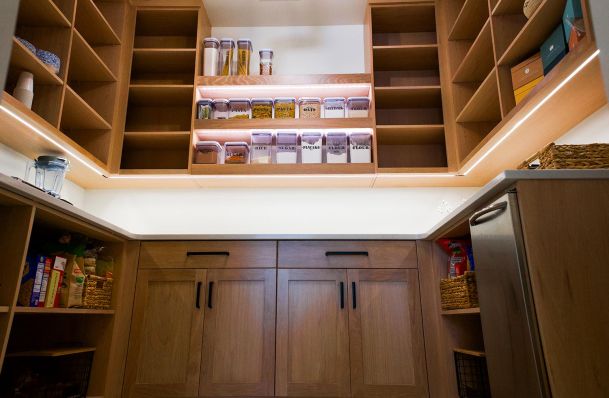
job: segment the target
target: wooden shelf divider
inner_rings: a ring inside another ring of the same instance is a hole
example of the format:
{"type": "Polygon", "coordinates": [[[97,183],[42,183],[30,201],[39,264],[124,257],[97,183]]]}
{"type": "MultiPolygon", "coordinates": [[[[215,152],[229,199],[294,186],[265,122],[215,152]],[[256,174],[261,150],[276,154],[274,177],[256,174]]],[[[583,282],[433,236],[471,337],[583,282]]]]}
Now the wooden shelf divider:
{"type": "Polygon", "coordinates": [[[195,130],[212,129],[246,130],[257,129],[342,129],[365,128],[374,128],[374,121],[370,118],[345,118],[343,119],[239,119],[217,120],[213,119],[209,120],[194,120],[195,130]]]}
{"type": "Polygon", "coordinates": [[[64,83],[61,78],[43,63],[27,48],[17,39],[13,38],[12,50],[10,63],[12,67],[21,70],[30,71],[34,76],[35,84],[60,86],[64,83]]]}
{"type": "Polygon", "coordinates": [[[481,308],[478,307],[474,308],[463,309],[449,310],[443,310],[441,314],[444,315],[449,316],[453,316],[453,315],[457,316],[462,315],[479,315],[480,313],[480,309],[481,308]]]}
{"type": "Polygon", "coordinates": [[[459,123],[490,122],[497,122],[501,121],[501,112],[499,98],[499,91],[496,69],[493,69],[474,94],[457,117],[456,120],[459,123]]]}
{"type": "Polygon", "coordinates": [[[70,87],[66,86],[64,102],[64,109],[62,115],[62,128],[68,129],[85,130],[111,130],[111,125],[70,87]]]}
{"type": "Polygon", "coordinates": [[[71,24],[67,17],[66,17],[53,0],[21,0],[20,2],[19,19],[21,23],[27,26],[62,27],[69,28],[71,24]]]}
{"type": "Polygon", "coordinates": [[[28,307],[15,307],[14,312],[18,314],[38,315],[43,314],[68,315],[114,315],[115,311],[111,309],[109,310],[92,309],[78,308],[50,308],[28,307]]]}
{"type": "Polygon", "coordinates": [[[91,46],[116,45],[120,45],[122,42],[108,21],[93,0],[78,0],[75,21],[76,28],[91,46]]]}
{"type": "Polygon", "coordinates": [[[389,70],[420,70],[438,68],[438,44],[416,44],[408,45],[404,45],[373,46],[374,67],[376,71],[389,70]]]}
{"type": "Polygon", "coordinates": [[[453,25],[448,37],[449,40],[474,40],[481,30],[489,16],[487,7],[482,3],[486,2],[479,0],[465,0],[460,12],[457,17],[453,25]]]}
{"type": "Polygon", "coordinates": [[[442,108],[441,87],[439,86],[407,86],[385,87],[375,87],[375,100],[377,109],[390,108],[442,108]]]}
{"type": "Polygon", "coordinates": [[[78,31],[75,29],[73,38],[72,53],[70,58],[69,79],[71,81],[108,82],[116,82],[117,78],[95,51],[78,31]]]}
{"type": "Polygon", "coordinates": [[[376,139],[378,144],[415,144],[419,145],[438,144],[443,144],[445,139],[444,125],[376,125],[376,139]]]}
{"type": "Polygon", "coordinates": [[[473,43],[457,69],[453,77],[453,83],[479,81],[483,80],[494,65],[494,58],[490,19],[488,19],[481,31],[473,43]]]}
{"type": "Polygon", "coordinates": [[[8,313],[9,311],[9,306],[0,306],[0,314],[3,313],[8,313]]]}
{"type": "Polygon", "coordinates": [[[287,175],[310,174],[373,174],[376,166],[372,163],[366,164],[357,164],[353,163],[345,164],[329,164],[325,163],[323,164],[223,164],[193,164],[191,167],[192,174],[201,175],[287,175]]]}

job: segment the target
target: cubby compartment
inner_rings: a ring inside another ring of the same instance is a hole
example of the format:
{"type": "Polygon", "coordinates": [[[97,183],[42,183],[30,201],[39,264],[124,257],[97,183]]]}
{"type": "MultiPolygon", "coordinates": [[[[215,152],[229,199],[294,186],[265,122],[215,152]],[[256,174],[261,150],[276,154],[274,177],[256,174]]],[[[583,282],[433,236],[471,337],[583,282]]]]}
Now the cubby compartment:
{"type": "Polygon", "coordinates": [[[126,132],[123,144],[123,163],[122,167],[126,169],[153,169],[186,170],[188,167],[188,163],[190,147],[190,130],[184,131],[152,132],[148,131],[126,132]]]}
{"type": "Polygon", "coordinates": [[[181,85],[194,83],[196,58],[196,49],[173,49],[151,48],[139,48],[134,50],[133,54],[131,78],[131,84],[172,84],[181,85]]]}

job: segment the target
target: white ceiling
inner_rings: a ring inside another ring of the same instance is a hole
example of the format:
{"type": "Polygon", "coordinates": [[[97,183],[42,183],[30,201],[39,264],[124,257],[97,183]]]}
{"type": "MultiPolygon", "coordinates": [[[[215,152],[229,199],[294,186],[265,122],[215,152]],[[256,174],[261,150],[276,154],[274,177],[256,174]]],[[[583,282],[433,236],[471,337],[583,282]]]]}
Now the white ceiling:
{"type": "Polygon", "coordinates": [[[364,22],[367,0],[204,0],[205,7],[213,27],[262,26],[311,26],[334,25],[360,25],[364,22]]]}

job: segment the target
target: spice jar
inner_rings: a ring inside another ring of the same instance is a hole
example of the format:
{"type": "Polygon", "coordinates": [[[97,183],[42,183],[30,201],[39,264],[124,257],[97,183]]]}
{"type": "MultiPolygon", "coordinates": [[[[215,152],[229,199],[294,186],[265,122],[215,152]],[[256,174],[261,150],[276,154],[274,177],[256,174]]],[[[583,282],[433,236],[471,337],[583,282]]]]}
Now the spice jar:
{"type": "Polygon", "coordinates": [[[293,132],[278,132],[277,135],[276,156],[278,164],[297,164],[298,137],[297,133],[293,132]]]}
{"type": "Polygon", "coordinates": [[[251,115],[251,103],[249,99],[229,99],[229,119],[250,119],[251,115]]]}
{"type": "Polygon", "coordinates": [[[329,97],[324,99],[323,103],[324,105],[324,118],[345,118],[345,98],[341,97],[329,97]]]}
{"type": "Polygon", "coordinates": [[[274,54],[272,49],[262,49],[259,51],[260,63],[260,70],[259,75],[273,75],[273,60],[274,54]]]}
{"type": "Polygon", "coordinates": [[[218,73],[218,59],[220,43],[216,38],[204,38],[204,59],[203,76],[216,76],[218,73]]]}
{"type": "Polygon", "coordinates": [[[213,119],[228,119],[229,117],[229,101],[225,99],[217,99],[212,101],[213,109],[213,119]]]}
{"type": "Polygon", "coordinates": [[[272,133],[268,132],[257,132],[251,134],[251,142],[252,142],[250,159],[251,157],[251,163],[256,164],[267,164],[272,163],[272,133]]]}
{"type": "Polygon", "coordinates": [[[274,103],[275,111],[275,118],[280,119],[295,118],[295,105],[296,101],[295,98],[285,97],[287,98],[276,98],[274,103]]]}
{"type": "Polygon", "coordinates": [[[250,39],[239,39],[237,42],[237,74],[239,75],[246,76],[250,75],[250,64],[252,49],[252,43],[250,39]]]}
{"type": "Polygon", "coordinates": [[[347,134],[343,132],[335,132],[331,133],[328,133],[326,138],[327,152],[327,163],[347,163],[348,158],[347,149],[347,134]]]}
{"type": "Polygon", "coordinates": [[[369,117],[369,113],[370,101],[368,97],[351,97],[347,99],[347,118],[365,118],[369,117]]]}
{"type": "Polygon", "coordinates": [[[301,142],[302,164],[317,164],[322,163],[322,141],[323,135],[319,132],[303,132],[301,135],[301,142]]]}
{"type": "Polygon", "coordinates": [[[214,141],[201,141],[196,143],[196,150],[194,162],[198,164],[217,164],[219,159],[219,155],[223,149],[218,142],[214,141]]]}
{"type": "Polygon", "coordinates": [[[350,144],[350,163],[371,163],[371,133],[352,133],[349,138],[350,144]]]}
{"type": "Polygon", "coordinates": [[[319,119],[321,116],[321,99],[313,97],[304,97],[299,99],[299,118],[304,119],[319,119]]]}
{"type": "Polygon", "coordinates": [[[213,105],[213,103],[211,99],[202,99],[197,102],[197,119],[212,119],[213,105]]]}
{"type": "Polygon", "coordinates": [[[255,119],[272,119],[273,115],[273,99],[267,98],[255,98],[251,100],[252,118],[255,119]]]}
{"type": "Polygon", "coordinates": [[[229,38],[224,38],[220,40],[219,59],[218,69],[219,75],[225,76],[229,76],[233,74],[233,54],[235,46],[234,40],[229,38]]]}
{"type": "Polygon", "coordinates": [[[249,160],[249,145],[245,142],[226,142],[224,147],[225,153],[225,164],[247,164],[249,160]]]}

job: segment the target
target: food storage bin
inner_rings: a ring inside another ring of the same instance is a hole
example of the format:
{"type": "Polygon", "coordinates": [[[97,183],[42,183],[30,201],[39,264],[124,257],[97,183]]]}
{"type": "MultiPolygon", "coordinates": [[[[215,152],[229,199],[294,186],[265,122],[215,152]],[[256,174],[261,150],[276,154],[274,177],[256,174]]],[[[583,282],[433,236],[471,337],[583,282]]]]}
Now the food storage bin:
{"type": "Polygon", "coordinates": [[[324,118],[345,118],[345,98],[341,97],[329,97],[324,99],[323,103],[324,107],[324,118]]]}
{"type": "Polygon", "coordinates": [[[204,59],[203,76],[216,76],[218,73],[218,59],[220,43],[216,38],[204,38],[204,59]]]}
{"type": "Polygon", "coordinates": [[[237,44],[237,74],[244,76],[250,75],[250,65],[252,49],[252,43],[250,39],[238,39],[237,44]]]}
{"type": "Polygon", "coordinates": [[[274,102],[275,114],[275,119],[280,119],[295,118],[296,112],[295,113],[296,106],[296,102],[295,98],[288,97],[284,98],[276,98],[274,102]]]}
{"type": "Polygon", "coordinates": [[[277,135],[276,156],[278,164],[293,164],[297,163],[298,141],[298,137],[297,133],[293,132],[278,132],[277,135]]]}
{"type": "Polygon", "coordinates": [[[273,75],[273,60],[274,54],[272,49],[261,49],[259,52],[259,56],[260,60],[259,64],[260,66],[260,70],[259,75],[273,75]]]}
{"type": "Polygon", "coordinates": [[[228,119],[229,117],[229,101],[225,99],[217,99],[212,102],[213,108],[213,119],[228,119]]]}
{"type": "Polygon", "coordinates": [[[326,138],[327,154],[327,163],[347,163],[348,157],[347,134],[343,132],[333,132],[327,134],[326,138]]]}
{"type": "Polygon", "coordinates": [[[229,99],[229,119],[250,119],[251,115],[251,103],[249,99],[244,99],[238,98],[240,99],[229,99]]]}
{"type": "Polygon", "coordinates": [[[210,99],[202,99],[197,102],[197,119],[212,119],[213,109],[213,101],[210,99]]]}
{"type": "Polygon", "coordinates": [[[224,147],[225,153],[225,157],[224,164],[247,164],[249,160],[249,145],[245,142],[226,142],[224,147]]]}
{"type": "Polygon", "coordinates": [[[256,98],[251,100],[252,116],[253,119],[271,119],[273,116],[273,99],[269,98],[256,98]]]}
{"type": "Polygon", "coordinates": [[[372,163],[371,154],[371,133],[352,133],[349,138],[350,146],[350,163],[372,163]]]}
{"type": "Polygon", "coordinates": [[[369,117],[369,113],[370,101],[368,97],[351,97],[347,99],[347,118],[365,118],[369,117]]]}
{"type": "Polygon", "coordinates": [[[235,45],[234,40],[229,38],[223,38],[220,42],[219,57],[218,70],[218,74],[224,76],[229,76],[233,74],[233,56],[235,45]]]}
{"type": "Polygon", "coordinates": [[[194,163],[199,164],[217,164],[220,157],[219,155],[223,149],[218,142],[214,141],[199,141],[196,145],[196,151],[195,156],[194,163]]]}
{"type": "Polygon", "coordinates": [[[301,142],[302,164],[317,164],[322,163],[322,157],[323,137],[322,133],[318,132],[303,132],[301,135],[301,142]]]}
{"type": "Polygon", "coordinates": [[[313,97],[304,97],[299,99],[299,118],[304,119],[319,119],[321,116],[321,99],[313,97]]]}
{"type": "Polygon", "coordinates": [[[272,163],[272,133],[268,132],[256,132],[251,134],[251,142],[252,142],[250,158],[252,164],[267,164],[272,163]]]}

